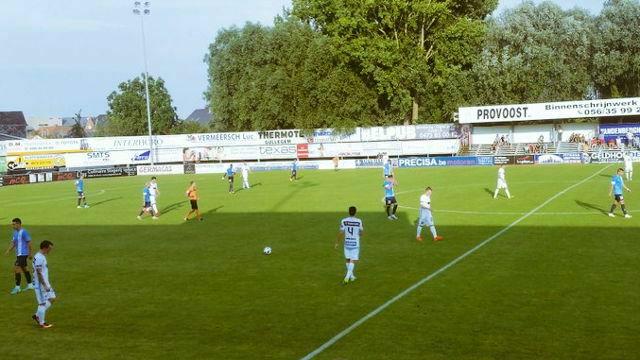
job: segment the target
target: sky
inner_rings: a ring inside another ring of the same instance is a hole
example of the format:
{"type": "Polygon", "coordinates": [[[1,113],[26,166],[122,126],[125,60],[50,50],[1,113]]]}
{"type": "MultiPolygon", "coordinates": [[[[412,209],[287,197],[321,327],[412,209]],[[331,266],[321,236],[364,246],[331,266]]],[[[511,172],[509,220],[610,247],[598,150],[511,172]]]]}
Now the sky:
{"type": "MultiPolygon", "coordinates": [[[[32,125],[50,117],[61,116],[72,116],[81,109],[84,116],[104,114],[107,109],[107,96],[116,89],[118,84],[143,73],[143,62],[140,18],[132,14],[133,0],[3,0],[0,15],[0,111],[23,111],[32,125]]],[[[163,77],[181,118],[186,118],[193,110],[206,106],[203,94],[207,87],[207,70],[203,59],[218,30],[235,25],[241,26],[247,22],[257,22],[267,25],[286,7],[290,7],[291,0],[151,0],[151,15],[144,17],[149,75],[163,77]]],[[[578,5],[596,13],[600,11],[603,0],[554,0],[567,9],[578,5]]],[[[518,5],[522,0],[501,0],[497,12],[518,5]]]]}

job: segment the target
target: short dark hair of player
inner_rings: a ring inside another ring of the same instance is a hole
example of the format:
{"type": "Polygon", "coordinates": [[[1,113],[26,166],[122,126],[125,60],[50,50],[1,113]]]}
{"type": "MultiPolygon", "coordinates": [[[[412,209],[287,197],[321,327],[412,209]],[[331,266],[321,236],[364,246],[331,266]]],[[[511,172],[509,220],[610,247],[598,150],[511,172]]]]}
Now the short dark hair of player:
{"type": "Polygon", "coordinates": [[[617,172],[624,172],[624,169],[622,168],[618,168],[617,172]]]}
{"type": "Polygon", "coordinates": [[[14,218],[13,220],[12,218],[12,223],[21,224],[22,224],[22,222],[20,218],[14,218]]]}
{"type": "Polygon", "coordinates": [[[349,206],[349,215],[351,216],[355,216],[355,215],[357,211],[357,210],[355,206],[351,206],[350,208],[349,206]]]}
{"type": "Polygon", "coordinates": [[[156,176],[152,176],[151,179],[152,180],[156,180],[157,179],[156,176]]]}
{"type": "Polygon", "coordinates": [[[426,187],[425,191],[433,190],[432,189],[432,188],[428,186],[429,187],[426,187]]]}
{"type": "Polygon", "coordinates": [[[45,240],[40,243],[40,249],[45,249],[49,248],[54,245],[53,244],[52,242],[48,240],[45,240]]]}

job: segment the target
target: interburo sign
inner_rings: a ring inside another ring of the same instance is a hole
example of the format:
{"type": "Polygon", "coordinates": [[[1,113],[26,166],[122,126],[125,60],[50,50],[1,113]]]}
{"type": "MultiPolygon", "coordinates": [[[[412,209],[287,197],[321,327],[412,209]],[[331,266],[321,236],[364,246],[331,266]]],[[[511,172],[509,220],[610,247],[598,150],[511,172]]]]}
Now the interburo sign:
{"type": "Polygon", "coordinates": [[[640,115],[640,98],[622,98],[620,99],[573,101],[548,103],[471,107],[459,108],[459,123],[464,124],[528,121],[543,120],[584,118],[640,115]]]}

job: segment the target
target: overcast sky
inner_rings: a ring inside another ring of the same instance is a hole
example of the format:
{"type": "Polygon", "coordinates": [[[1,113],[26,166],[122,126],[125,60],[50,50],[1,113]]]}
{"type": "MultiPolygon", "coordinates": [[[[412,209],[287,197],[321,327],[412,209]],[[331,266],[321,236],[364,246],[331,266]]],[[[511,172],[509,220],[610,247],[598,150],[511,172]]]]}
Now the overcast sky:
{"type": "MultiPolygon", "coordinates": [[[[81,108],[83,115],[97,115],[106,112],[106,97],[123,81],[139,75],[143,68],[139,19],[132,14],[133,0],[3,0],[0,15],[0,111],[21,110],[28,117],[71,116],[81,108]]],[[[271,24],[274,17],[291,4],[290,0],[152,0],[151,16],[145,17],[149,71],[152,76],[161,76],[165,81],[181,117],[186,117],[195,109],[205,105],[202,94],[207,87],[206,69],[203,58],[217,31],[235,24],[240,26],[248,21],[271,24]]],[[[603,0],[555,0],[567,9],[579,5],[597,13],[601,8],[603,0]]],[[[498,11],[517,5],[522,0],[501,0],[498,11]]]]}

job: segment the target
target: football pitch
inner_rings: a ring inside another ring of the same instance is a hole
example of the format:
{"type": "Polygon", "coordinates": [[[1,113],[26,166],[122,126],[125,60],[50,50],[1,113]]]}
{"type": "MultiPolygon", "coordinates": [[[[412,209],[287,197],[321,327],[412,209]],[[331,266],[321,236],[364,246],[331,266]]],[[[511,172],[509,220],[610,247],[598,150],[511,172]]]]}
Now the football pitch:
{"type": "MultiPolygon", "coordinates": [[[[616,165],[507,166],[507,178],[513,199],[492,199],[497,174],[496,167],[470,167],[397,169],[398,221],[387,220],[383,206],[382,169],[301,172],[298,182],[288,182],[288,172],[251,173],[252,188],[230,195],[220,175],[158,176],[160,220],[137,220],[145,177],[86,179],[85,186],[90,209],[76,209],[74,183],[63,182],[1,188],[3,235],[9,245],[11,218],[20,217],[36,244],[47,238],[56,245],[48,258],[51,282],[59,298],[46,315],[53,328],[42,330],[30,319],[37,305],[32,290],[11,296],[14,254],[5,255],[0,263],[4,287],[0,299],[0,359],[299,359],[313,353],[317,359],[632,359],[640,355],[640,211],[640,197],[634,192],[624,194],[633,219],[606,216],[612,201],[607,194],[616,165]],[[342,249],[333,249],[340,219],[346,216],[349,205],[356,205],[365,229],[355,283],[341,285],[345,269],[342,249]],[[433,187],[432,207],[441,242],[431,242],[425,228],[423,244],[415,241],[419,197],[427,185],[433,187]],[[204,222],[182,220],[190,206],[184,194],[190,179],[198,183],[204,222]],[[261,253],[266,245],[274,250],[268,257],[261,253]]],[[[640,193],[639,179],[626,185],[640,193]]]]}

